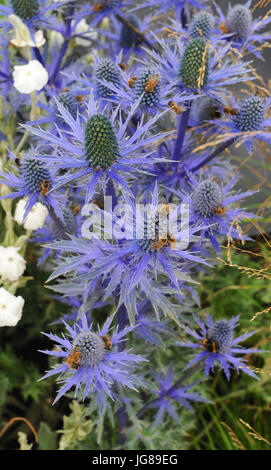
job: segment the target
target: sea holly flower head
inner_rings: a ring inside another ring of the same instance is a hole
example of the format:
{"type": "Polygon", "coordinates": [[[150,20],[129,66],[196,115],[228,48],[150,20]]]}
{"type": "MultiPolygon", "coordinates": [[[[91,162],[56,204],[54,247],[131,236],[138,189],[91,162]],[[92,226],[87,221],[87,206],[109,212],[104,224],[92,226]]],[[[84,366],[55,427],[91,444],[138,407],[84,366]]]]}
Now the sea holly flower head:
{"type": "Polygon", "coordinates": [[[237,337],[234,336],[234,331],[238,323],[239,316],[234,317],[230,320],[221,320],[215,321],[207,314],[205,322],[201,321],[197,316],[194,316],[198,329],[194,330],[188,327],[184,327],[186,332],[194,338],[195,342],[177,343],[178,346],[189,348],[198,351],[196,355],[188,364],[185,369],[187,369],[198,363],[203,365],[206,378],[217,364],[224,372],[228,380],[230,379],[230,373],[233,369],[239,373],[241,371],[250,376],[257,378],[256,374],[247,366],[245,360],[235,355],[241,355],[253,353],[262,351],[255,348],[245,348],[238,344],[247,339],[255,333],[255,331],[249,332],[237,337]]]}
{"type": "Polygon", "coordinates": [[[219,24],[223,39],[232,43],[234,48],[239,52],[250,52],[260,59],[264,60],[262,53],[263,48],[267,45],[271,37],[268,29],[271,19],[269,12],[262,15],[262,17],[254,18],[254,10],[252,8],[252,0],[247,0],[247,2],[243,4],[228,5],[227,12],[224,14],[221,8],[216,4],[214,4],[219,16],[219,24]]]}
{"type": "Polygon", "coordinates": [[[179,77],[182,84],[189,88],[200,89],[202,85],[206,85],[208,80],[209,70],[209,59],[208,44],[200,37],[191,40],[186,47],[181,62],[179,73],[179,77]]]}
{"type": "Polygon", "coordinates": [[[37,13],[39,9],[39,4],[37,0],[11,0],[12,7],[15,14],[19,17],[24,20],[29,20],[33,18],[37,13]]]}
{"type": "Polygon", "coordinates": [[[257,95],[253,96],[249,96],[239,102],[239,103],[234,100],[232,106],[234,112],[229,119],[222,118],[215,121],[217,134],[225,134],[225,141],[235,138],[246,145],[248,151],[251,152],[254,148],[257,141],[271,143],[271,134],[270,129],[271,121],[267,113],[270,107],[271,102],[271,98],[257,95]]]}
{"type": "Polygon", "coordinates": [[[215,173],[213,177],[204,176],[200,178],[195,174],[188,172],[189,176],[186,181],[188,185],[186,192],[182,190],[174,190],[171,188],[172,193],[180,197],[183,202],[189,205],[191,221],[196,224],[202,223],[206,226],[201,231],[201,242],[204,243],[209,240],[216,251],[220,252],[219,243],[219,237],[225,237],[240,240],[249,238],[241,232],[241,223],[243,219],[254,217],[254,215],[239,207],[239,202],[255,193],[252,191],[241,192],[232,190],[238,180],[237,174],[228,181],[224,183],[221,179],[218,179],[215,173]],[[234,224],[238,221],[238,225],[234,224]]]}
{"type": "Polygon", "coordinates": [[[194,192],[193,197],[194,210],[204,217],[213,216],[220,207],[222,207],[223,201],[223,196],[222,191],[218,184],[214,181],[210,180],[204,180],[197,186],[194,192]]]}
{"type": "Polygon", "coordinates": [[[62,217],[62,212],[60,208],[58,195],[51,193],[52,186],[55,180],[55,173],[53,169],[50,171],[45,161],[36,159],[32,153],[24,154],[20,160],[16,159],[15,155],[10,152],[10,156],[14,161],[15,165],[14,166],[13,171],[7,171],[0,173],[0,182],[13,189],[13,192],[7,194],[2,196],[1,199],[14,198],[26,198],[25,213],[24,211],[23,223],[25,222],[27,216],[38,201],[45,205],[47,208],[51,206],[61,219],[62,217]]]}
{"type": "Polygon", "coordinates": [[[120,83],[120,75],[117,67],[115,63],[109,58],[103,58],[96,66],[95,74],[96,82],[96,86],[97,94],[102,98],[107,98],[114,93],[107,87],[101,84],[101,80],[111,83],[117,87],[119,87],[120,83]]]}
{"type": "Polygon", "coordinates": [[[195,15],[190,23],[188,28],[189,32],[189,37],[192,39],[201,38],[207,41],[208,40],[210,39],[212,33],[214,28],[215,22],[214,18],[212,14],[206,11],[202,11],[195,14],[195,15]]]}
{"type": "Polygon", "coordinates": [[[195,392],[190,391],[197,383],[192,383],[188,385],[180,387],[178,386],[174,386],[174,380],[175,374],[172,366],[169,366],[165,374],[159,373],[155,377],[157,383],[158,389],[152,389],[151,392],[158,397],[151,402],[150,407],[157,409],[154,420],[153,427],[154,428],[162,424],[166,416],[169,415],[176,423],[180,424],[181,420],[174,404],[178,404],[192,412],[193,410],[191,403],[196,402],[208,402],[208,400],[199,394],[195,392]]]}
{"type": "Polygon", "coordinates": [[[264,115],[265,107],[264,102],[262,98],[258,96],[252,96],[242,101],[239,113],[235,116],[231,117],[236,126],[238,130],[243,132],[254,131],[260,130],[262,126],[264,119],[264,115]]]}
{"type": "Polygon", "coordinates": [[[149,57],[148,67],[151,61],[152,66],[156,68],[161,78],[162,82],[171,87],[171,99],[175,101],[175,95],[182,93],[187,94],[187,100],[198,99],[205,95],[211,97],[220,101],[230,94],[227,87],[248,80],[253,77],[249,68],[249,64],[243,61],[236,62],[232,60],[232,52],[231,47],[228,43],[223,44],[213,53],[213,47],[210,41],[206,41],[200,37],[188,41],[184,40],[177,35],[162,40],[158,36],[154,36],[160,48],[159,54],[156,50],[145,49],[149,57]]]}
{"type": "Polygon", "coordinates": [[[98,332],[94,331],[91,323],[88,322],[87,318],[84,314],[72,327],[63,321],[68,334],[61,337],[48,333],[43,333],[58,345],[58,349],[50,351],[40,351],[53,356],[60,358],[61,362],[43,376],[42,379],[56,374],[60,375],[59,381],[63,383],[56,397],[54,403],[62,396],[73,387],[75,387],[75,393],[81,392],[81,396],[85,399],[92,394],[96,395],[100,411],[102,412],[106,403],[107,396],[112,399],[116,399],[113,387],[116,384],[136,390],[136,385],[141,382],[134,373],[134,368],[136,364],[144,361],[143,357],[133,354],[128,350],[118,351],[118,346],[124,339],[127,334],[132,331],[133,327],[127,327],[120,331],[117,327],[113,333],[111,327],[114,318],[114,314],[105,323],[102,328],[98,327],[98,332]]]}
{"type": "Polygon", "coordinates": [[[237,42],[243,42],[248,35],[252,24],[252,17],[250,9],[246,5],[236,4],[230,11],[228,15],[226,25],[229,33],[232,33],[232,39],[237,42]]]}
{"type": "Polygon", "coordinates": [[[40,153],[36,158],[47,163],[50,168],[66,170],[64,175],[59,177],[55,188],[62,186],[72,181],[80,182],[84,181],[86,185],[85,202],[90,202],[99,184],[105,192],[109,180],[120,185],[121,190],[132,195],[126,181],[127,176],[137,172],[137,168],[141,171],[147,171],[148,166],[161,159],[151,150],[145,151],[145,146],[152,144],[170,134],[169,132],[154,133],[155,124],[160,117],[159,113],[145,123],[141,119],[134,134],[127,134],[127,128],[139,105],[139,100],[131,107],[124,121],[118,106],[111,114],[109,107],[94,99],[91,93],[87,109],[75,120],[69,112],[60,102],[56,100],[60,114],[70,130],[63,132],[59,129],[57,137],[53,132],[27,125],[25,126],[33,134],[39,137],[46,145],[51,147],[47,155],[40,153]]]}

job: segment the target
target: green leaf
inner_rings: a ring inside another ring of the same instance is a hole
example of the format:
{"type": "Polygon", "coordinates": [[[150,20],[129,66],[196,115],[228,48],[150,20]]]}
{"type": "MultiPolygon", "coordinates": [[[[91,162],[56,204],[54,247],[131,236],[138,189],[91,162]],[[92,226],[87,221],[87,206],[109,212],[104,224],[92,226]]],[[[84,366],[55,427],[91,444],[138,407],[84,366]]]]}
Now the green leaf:
{"type": "Polygon", "coordinates": [[[56,433],[52,431],[48,425],[44,422],[42,422],[39,429],[38,433],[39,443],[39,450],[56,450],[57,448],[57,438],[56,433]]]}

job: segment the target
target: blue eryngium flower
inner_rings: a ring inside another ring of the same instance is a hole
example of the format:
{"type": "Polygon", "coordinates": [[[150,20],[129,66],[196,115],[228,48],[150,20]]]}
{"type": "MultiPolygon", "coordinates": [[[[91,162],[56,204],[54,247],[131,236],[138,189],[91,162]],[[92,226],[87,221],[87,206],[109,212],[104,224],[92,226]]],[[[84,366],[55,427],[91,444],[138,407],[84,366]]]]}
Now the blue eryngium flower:
{"type": "Polygon", "coordinates": [[[117,347],[124,339],[124,337],[135,327],[128,327],[118,332],[118,326],[112,334],[110,328],[115,315],[109,317],[102,328],[98,327],[98,332],[93,331],[92,324],[89,324],[85,315],[72,327],[63,321],[67,331],[67,336],[63,335],[60,337],[50,333],[43,333],[50,339],[56,343],[57,347],[53,351],[45,350],[40,352],[59,358],[63,361],[44,375],[41,380],[56,374],[60,374],[60,382],[63,383],[54,401],[54,403],[62,396],[73,387],[75,387],[75,394],[84,387],[81,395],[84,401],[91,394],[95,393],[100,411],[102,411],[106,403],[106,396],[114,399],[113,385],[117,384],[131,388],[135,390],[136,385],[140,382],[134,373],[133,369],[136,363],[146,360],[142,357],[131,353],[129,349],[118,352],[117,347]]]}
{"type": "Polygon", "coordinates": [[[213,321],[209,314],[207,314],[205,323],[196,316],[194,316],[198,329],[194,331],[188,327],[184,327],[186,332],[192,336],[196,342],[178,343],[179,346],[199,350],[195,357],[186,365],[186,370],[197,363],[202,364],[206,378],[216,365],[220,365],[228,380],[230,379],[230,370],[235,370],[239,373],[240,370],[253,377],[257,378],[256,374],[246,365],[246,361],[235,356],[237,354],[248,354],[262,351],[255,348],[243,348],[238,344],[253,335],[255,331],[246,333],[234,339],[234,330],[238,322],[239,316],[234,317],[230,320],[224,320],[213,321]]]}
{"type": "Polygon", "coordinates": [[[101,80],[111,83],[117,87],[119,87],[120,83],[120,78],[121,78],[119,73],[118,68],[114,62],[109,58],[103,58],[96,66],[95,74],[96,82],[96,90],[99,97],[103,98],[107,98],[114,93],[109,89],[100,83],[101,80]]]}
{"type": "Polygon", "coordinates": [[[184,407],[190,411],[194,411],[190,403],[193,402],[207,402],[209,401],[197,393],[190,392],[190,389],[196,385],[194,383],[181,387],[174,387],[174,381],[175,375],[172,367],[170,365],[165,375],[161,374],[157,374],[155,378],[156,378],[158,389],[151,390],[153,394],[158,397],[152,402],[150,406],[158,409],[154,419],[153,427],[160,425],[163,421],[166,413],[172,418],[173,418],[175,422],[180,423],[180,419],[173,404],[177,402],[183,407],[184,407]]]}
{"type": "MultiPolygon", "coordinates": [[[[26,205],[24,218],[26,216],[38,200],[47,206],[52,207],[57,215],[62,219],[62,212],[56,192],[52,193],[50,191],[55,181],[54,172],[49,170],[46,162],[37,159],[31,154],[27,155],[24,155],[18,163],[19,167],[14,166],[12,171],[8,171],[0,173],[0,182],[13,189],[13,192],[1,197],[2,199],[11,198],[29,198],[26,205]]],[[[16,161],[15,156],[11,154],[11,157],[16,161]]]]}
{"type": "Polygon", "coordinates": [[[251,8],[252,0],[247,0],[246,4],[237,4],[231,5],[229,2],[227,12],[225,15],[219,6],[215,4],[216,9],[219,16],[220,28],[224,39],[232,42],[234,48],[238,51],[245,51],[253,53],[257,57],[263,60],[262,50],[264,46],[266,46],[271,36],[267,26],[271,23],[271,18],[269,14],[265,14],[260,18],[253,18],[251,8]]]}
{"type": "Polygon", "coordinates": [[[215,24],[214,18],[212,14],[206,11],[201,11],[196,14],[189,25],[189,35],[191,39],[200,38],[207,40],[209,40],[211,36],[212,32],[214,28],[214,22],[215,24]]]}
{"type": "Polygon", "coordinates": [[[239,105],[234,101],[234,108],[236,108],[236,114],[232,115],[229,120],[221,119],[215,121],[217,128],[221,128],[222,132],[226,131],[224,138],[225,142],[236,136],[236,140],[239,140],[245,143],[248,151],[250,152],[254,149],[254,145],[259,140],[271,144],[271,134],[270,130],[271,120],[269,117],[265,117],[266,112],[270,106],[271,98],[264,98],[260,96],[251,96],[241,101],[239,105]]]}
{"type": "Polygon", "coordinates": [[[124,121],[118,106],[111,114],[109,108],[100,102],[96,102],[91,94],[87,109],[83,116],[78,115],[76,120],[60,102],[56,101],[60,114],[67,125],[65,132],[58,129],[58,135],[42,129],[27,125],[25,127],[33,134],[42,139],[50,149],[47,155],[41,154],[36,157],[46,162],[52,168],[65,170],[65,174],[59,177],[56,187],[63,186],[72,181],[85,184],[85,199],[86,203],[91,200],[99,183],[104,191],[110,179],[119,185],[122,191],[132,194],[124,178],[130,176],[138,170],[143,171],[149,167],[155,162],[160,161],[161,157],[156,156],[153,149],[144,150],[145,147],[172,133],[168,132],[155,134],[154,130],[156,121],[162,116],[158,113],[145,124],[142,119],[133,133],[127,134],[127,128],[139,104],[139,99],[129,111],[124,121]]]}

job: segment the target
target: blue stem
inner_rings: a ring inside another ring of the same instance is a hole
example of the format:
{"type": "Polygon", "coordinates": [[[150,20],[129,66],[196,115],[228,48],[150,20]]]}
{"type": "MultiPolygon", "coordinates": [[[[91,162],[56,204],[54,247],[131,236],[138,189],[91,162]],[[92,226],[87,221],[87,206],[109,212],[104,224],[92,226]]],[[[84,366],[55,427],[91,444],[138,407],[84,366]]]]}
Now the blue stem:
{"type": "Polygon", "coordinates": [[[65,35],[65,39],[60,50],[59,56],[56,63],[54,70],[49,80],[49,84],[54,84],[55,81],[60,69],[63,58],[67,50],[70,39],[71,33],[71,25],[72,17],[74,9],[74,5],[72,3],[71,9],[70,7],[68,18],[66,30],[65,35]]]}
{"type": "MultiPolygon", "coordinates": [[[[128,421],[127,416],[125,409],[125,405],[123,404],[122,404],[117,411],[118,431],[118,443],[119,445],[123,445],[125,441],[125,435],[124,430],[127,426],[128,421]]],[[[118,310],[117,313],[117,324],[119,328],[119,330],[122,330],[127,324],[127,319],[128,317],[126,308],[124,304],[122,304],[118,310]]],[[[125,346],[125,341],[123,341],[118,344],[118,351],[120,352],[124,350],[125,346]]]]}
{"type": "Polygon", "coordinates": [[[113,181],[111,180],[113,179],[109,179],[109,180],[106,187],[106,195],[112,197],[112,210],[114,210],[114,209],[117,204],[117,198],[113,181]]]}
{"type": "MultiPolygon", "coordinates": [[[[222,152],[228,147],[234,143],[236,139],[237,138],[231,138],[231,139],[227,141],[222,144],[202,161],[190,169],[190,171],[194,172],[198,170],[208,163],[222,152]]],[[[182,173],[185,174],[185,172],[183,172],[179,175],[182,176],[182,173]]]]}
{"type": "Polygon", "coordinates": [[[181,115],[179,119],[178,130],[177,137],[173,154],[173,160],[178,161],[180,160],[185,134],[187,126],[191,108],[191,103],[188,103],[188,108],[181,115]]]}

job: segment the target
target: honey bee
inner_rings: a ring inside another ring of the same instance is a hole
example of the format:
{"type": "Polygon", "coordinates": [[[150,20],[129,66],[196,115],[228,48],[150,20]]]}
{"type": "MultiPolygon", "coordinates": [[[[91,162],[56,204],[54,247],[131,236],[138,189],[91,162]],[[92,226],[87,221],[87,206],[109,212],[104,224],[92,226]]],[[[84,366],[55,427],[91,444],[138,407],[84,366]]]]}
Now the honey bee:
{"type": "Polygon", "coordinates": [[[177,114],[182,114],[182,113],[184,110],[185,109],[175,103],[175,102],[171,100],[168,102],[168,106],[177,114]]]}
{"type": "Polygon", "coordinates": [[[162,204],[158,211],[158,213],[163,213],[165,211],[167,216],[168,216],[170,211],[170,207],[169,204],[165,203],[163,204],[162,204]]]}
{"type": "Polygon", "coordinates": [[[255,96],[260,96],[261,98],[265,98],[266,96],[263,91],[259,90],[258,88],[255,93],[255,96]]]}
{"type": "Polygon", "coordinates": [[[176,238],[169,234],[168,233],[167,238],[161,238],[159,239],[151,245],[151,250],[153,251],[157,251],[161,250],[164,246],[169,245],[170,249],[174,249],[176,246],[176,238]]]}
{"type": "Polygon", "coordinates": [[[80,103],[83,102],[83,98],[84,99],[82,95],[80,95],[80,94],[76,96],[77,103],[78,102],[80,103]]]}
{"type": "Polygon", "coordinates": [[[44,180],[41,184],[41,188],[40,191],[43,196],[45,196],[48,192],[50,188],[50,182],[48,180],[44,180]]]}
{"type": "Polygon", "coordinates": [[[202,342],[202,345],[204,349],[210,352],[215,353],[218,351],[218,344],[213,340],[208,338],[204,338],[202,342]]]}
{"type": "Polygon", "coordinates": [[[68,88],[63,88],[61,91],[63,93],[68,92],[71,90],[68,88]]]}
{"type": "Polygon", "coordinates": [[[15,158],[15,162],[14,160],[16,166],[18,166],[16,167],[20,169],[21,167],[21,162],[19,158],[15,158]]]}
{"type": "Polygon", "coordinates": [[[152,93],[155,89],[157,85],[159,82],[159,76],[157,75],[152,75],[154,76],[150,76],[145,87],[145,91],[148,93],[152,93]]]}
{"type": "Polygon", "coordinates": [[[92,200],[93,204],[97,205],[101,210],[104,210],[104,201],[100,199],[96,198],[95,198],[92,200]]]}
{"type": "Polygon", "coordinates": [[[128,70],[127,69],[127,67],[123,62],[118,64],[120,68],[124,71],[128,70]]]}
{"type": "Polygon", "coordinates": [[[101,339],[104,341],[105,345],[105,349],[110,350],[112,348],[112,344],[110,340],[109,336],[105,335],[107,336],[101,336],[101,339]]]}
{"type": "Polygon", "coordinates": [[[225,22],[221,22],[220,26],[220,30],[222,33],[223,34],[227,34],[229,32],[225,22]]]}
{"type": "Polygon", "coordinates": [[[74,215],[78,215],[80,212],[80,206],[79,206],[75,204],[70,206],[72,211],[74,215]]]}
{"type": "Polygon", "coordinates": [[[212,119],[219,119],[221,117],[222,113],[219,108],[219,107],[214,105],[211,110],[211,115],[212,119]]]}
{"type": "Polygon", "coordinates": [[[230,107],[226,107],[224,108],[223,109],[224,113],[227,115],[236,115],[240,114],[239,110],[235,108],[230,107]]]}
{"type": "Polygon", "coordinates": [[[105,5],[101,3],[98,3],[94,5],[93,8],[94,12],[100,12],[104,11],[105,7],[105,5]]]}
{"type": "Polygon", "coordinates": [[[214,212],[215,214],[220,216],[225,214],[226,212],[226,208],[222,206],[219,207],[214,210],[214,212]]]}
{"type": "Polygon", "coordinates": [[[80,364],[80,350],[79,346],[75,346],[72,351],[72,354],[68,355],[67,359],[67,363],[70,368],[73,369],[78,369],[80,364]]]}
{"type": "Polygon", "coordinates": [[[130,88],[134,88],[134,87],[136,83],[137,77],[133,76],[135,77],[130,77],[128,81],[128,85],[130,88]]]}

